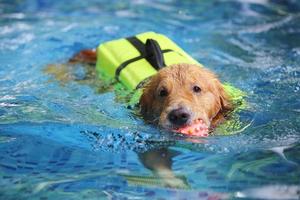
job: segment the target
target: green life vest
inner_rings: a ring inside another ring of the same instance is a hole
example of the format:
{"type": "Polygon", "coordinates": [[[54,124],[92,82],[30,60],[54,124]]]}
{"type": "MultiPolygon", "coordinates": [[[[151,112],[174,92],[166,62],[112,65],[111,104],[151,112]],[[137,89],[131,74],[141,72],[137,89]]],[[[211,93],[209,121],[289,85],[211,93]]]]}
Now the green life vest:
{"type": "MultiPolygon", "coordinates": [[[[198,65],[200,68],[204,66],[198,62],[189,55],[175,43],[170,39],[164,35],[153,32],[146,32],[127,38],[123,38],[110,41],[100,44],[97,49],[97,58],[96,69],[100,77],[100,78],[113,79],[120,81],[125,87],[131,91],[135,90],[143,81],[157,73],[157,71],[161,66],[157,66],[152,61],[150,57],[156,54],[156,50],[160,47],[160,52],[162,55],[162,61],[164,66],[181,63],[194,64],[198,65]],[[160,45],[157,47],[150,44],[150,46],[154,52],[147,52],[147,45],[149,39],[156,41],[160,45]]],[[[226,83],[223,85],[235,108],[235,112],[246,108],[246,103],[244,99],[246,94],[237,88],[226,83]]],[[[221,129],[222,134],[226,134],[225,132],[231,133],[237,131],[237,127],[232,128],[232,126],[238,125],[238,129],[244,126],[235,120],[228,120],[221,129]]],[[[132,98],[132,102],[138,102],[141,92],[140,90],[136,90],[132,98]]]]}
{"type": "Polygon", "coordinates": [[[139,44],[145,44],[147,39],[152,39],[158,42],[159,45],[162,50],[165,63],[167,66],[178,63],[185,63],[202,65],[195,60],[190,56],[171,40],[162,34],[158,34],[153,32],[146,32],[135,36],[134,39],[130,38],[123,38],[107,42],[100,44],[97,50],[97,55],[98,59],[97,62],[96,69],[100,72],[111,78],[115,77],[130,90],[134,90],[140,82],[153,75],[158,71],[146,60],[145,56],[141,55],[143,53],[142,46],[139,50],[139,44]],[[135,47],[135,43],[137,43],[135,47]]]}

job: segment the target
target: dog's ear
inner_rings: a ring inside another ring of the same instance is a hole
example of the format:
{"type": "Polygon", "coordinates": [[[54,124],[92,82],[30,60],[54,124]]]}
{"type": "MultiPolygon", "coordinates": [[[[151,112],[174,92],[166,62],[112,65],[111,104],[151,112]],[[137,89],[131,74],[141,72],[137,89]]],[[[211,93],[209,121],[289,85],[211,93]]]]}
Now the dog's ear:
{"type": "Polygon", "coordinates": [[[220,109],[221,113],[223,111],[227,111],[231,109],[232,107],[229,97],[224,89],[224,88],[220,81],[218,80],[216,80],[216,85],[217,95],[218,95],[220,100],[221,110],[220,109]]]}
{"type": "Polygon", "coordinates": [[[208,80],[212,80],[212,81],[209,87],[213,94],[214,94],[218,101],[216,107],[220,110],[217,112],[221,112],[230,110],[232,108],[229,96],[227,94],[222,84],[219,80],[217,76],[212,72],[206,69],[202,69],[202,73],[204,77],[208,78],[208,80]]]}
{"type": "Polygon", "coordinates": [[[232,109],[232,105],[230,101],[228,96],[223,87],[222,86],[221,92],[220,99],[222,107],[222,110],[226,110],[224,111],[230,110],[232,109]]]}
{"type": "Polygon", "coordinates": [[[142,94],[140,98],[139,102],[141,113],[144,118],[150,118],[151,114],[151,108],[153,100],[153,93],[150,87],[148,86],[146,86],[143,90],[142,94]]]}

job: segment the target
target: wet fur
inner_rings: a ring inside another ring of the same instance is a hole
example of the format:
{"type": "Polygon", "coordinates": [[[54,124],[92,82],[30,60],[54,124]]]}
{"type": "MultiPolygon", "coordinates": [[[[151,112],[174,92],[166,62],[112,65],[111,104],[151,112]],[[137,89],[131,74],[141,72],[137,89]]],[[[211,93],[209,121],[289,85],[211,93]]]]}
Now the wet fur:
{"type": "Polygon", "coordinates": [[[192,118],[190,123],[194,120],[200,118],[209,126],[213,127],[222,121],[225,112],[229,110],[231,107],[229,99],[225,92],[223,87],[216,75],[207,69],[195,65],[187,64],[177,64],[162,69],[155,75],[150,80],[144,89],[140,100],[141,112],[145,119],[159,124],[162,127],[168,129],[173,129],[172,124],[168,121],[167,116],[170,111],[177,108],[182,107],[186,108],[190,113],[192,118]],[[159,91],[164,87],[168,92],[167,97],[159,97],[159,91]],[[200,93],[193,92],[193,86],[198,85],[201,89],[200,93]]]}

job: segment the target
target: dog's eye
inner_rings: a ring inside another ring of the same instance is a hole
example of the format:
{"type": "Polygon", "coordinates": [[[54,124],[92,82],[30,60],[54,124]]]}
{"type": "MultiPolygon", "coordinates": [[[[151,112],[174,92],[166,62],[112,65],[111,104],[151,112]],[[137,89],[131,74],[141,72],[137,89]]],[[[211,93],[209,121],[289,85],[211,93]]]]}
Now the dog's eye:
{"type": "Polygon", "coordinates": [[[196,85],[196,86],[193,87],[193,91],[196,93],[197,93],[201,92],[201,88],[200,87],[196,85]]]}
{"type": "Polygon", "coordinates": [[[168,95],[168,91],[164,88],[162,88],[159,92],[159,96],[162,97],[164,97],[168,95]]]}

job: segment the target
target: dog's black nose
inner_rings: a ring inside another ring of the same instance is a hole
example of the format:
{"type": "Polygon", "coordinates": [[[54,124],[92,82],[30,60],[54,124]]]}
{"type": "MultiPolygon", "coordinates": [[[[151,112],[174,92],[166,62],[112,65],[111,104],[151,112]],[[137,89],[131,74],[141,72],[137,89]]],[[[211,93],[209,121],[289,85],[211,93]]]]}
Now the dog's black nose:
{"type": "Polygon", "coordinates": [[[175,125],[179,125],[180,126],[186,124],[190,118],[190,114],[189,113],[186,109],[180,108],[178,109],[173,110],[168,114],[168,118],[171,123],[175,125]]]}

